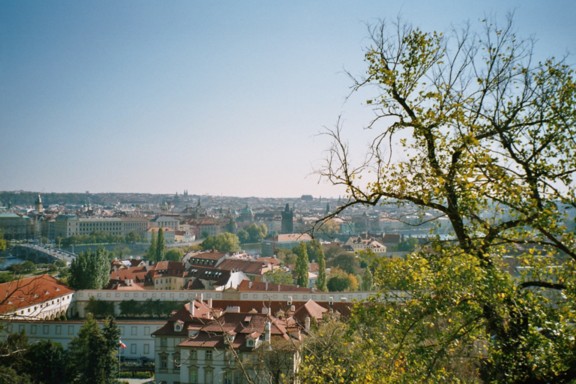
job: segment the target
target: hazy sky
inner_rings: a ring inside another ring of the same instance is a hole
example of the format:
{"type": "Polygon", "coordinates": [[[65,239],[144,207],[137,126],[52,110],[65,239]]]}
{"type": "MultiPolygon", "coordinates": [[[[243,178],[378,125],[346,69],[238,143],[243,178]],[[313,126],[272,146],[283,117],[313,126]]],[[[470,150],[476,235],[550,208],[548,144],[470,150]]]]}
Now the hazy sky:
{"type": "Polygon", "coordinates": [[[343,192],[318,179],[313,171],[322,165],[328,139],[317,134],[327,127],[333,127],[341,114],[346,127],[361,129],[363,118],[359,101],[345,102],[351,82],[344,71],[363,74],[363,48],[368,45],[366,24],[382,18],[394,19],[398,16],[426,30],[447,31],[451,26],[468,20],[474,25],[487,14],[503,20],[506,13],[514,10],[517,32],[523,37],[535,36],[538,41],[536,50],[546,56],[576,55],[576,2],[571,0],[465,1],[369,1],[307,0],[273,1],[77,0],[0,0],[0,190],[24,190],[44,192],[123,192],[180,193],[262,197],[339,196],[343,192]]]}

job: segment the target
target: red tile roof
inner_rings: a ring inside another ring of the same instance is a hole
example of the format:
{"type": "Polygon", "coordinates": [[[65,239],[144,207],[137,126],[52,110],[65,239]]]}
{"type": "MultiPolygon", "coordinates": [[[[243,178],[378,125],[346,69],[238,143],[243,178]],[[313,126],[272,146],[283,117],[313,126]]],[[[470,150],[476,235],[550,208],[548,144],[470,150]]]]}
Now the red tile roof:
{"type": "Polygon", "coordinates": [[[247,274],[256,275],[261,275],[270,268],[269,267],[268,263],[257,260],[249,260],[230,258],[221,262],[218,266],[219,269],[234,271],[241,271],[247,274]]]}
{"type": "Polygon", "coordinates": [[[60,282],[56,279],[48,274],[31,277],[0,284],[0,314],[12,312],[22,308],[41,303],[65,296],[73,293],[74,291],[60,282]]]}

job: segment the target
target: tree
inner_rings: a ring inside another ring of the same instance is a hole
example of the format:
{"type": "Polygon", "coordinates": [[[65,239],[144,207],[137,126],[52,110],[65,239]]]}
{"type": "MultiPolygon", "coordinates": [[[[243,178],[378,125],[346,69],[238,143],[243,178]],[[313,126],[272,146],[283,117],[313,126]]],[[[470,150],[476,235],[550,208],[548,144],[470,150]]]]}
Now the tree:
{"type": "Polygon", "coordinates": [[[88,304],[86,306],[86,311],[92,314],[93,317],[99,319],[107,318],[113,316],[115,312],[115,307],[114,302],[95,299],[94,297],[90,297],[88,304]]]}
{"type": "Polygon", "coordinates": [[[308,277],[309,263],[306,244],[302,241],[294,250],[297,255],[296,263],[295,268],[295,280],[297,285],[301,287],[308,287],[308,277]]]}
{"type": "Polygon", "coordinates": [[[302,350],[302,363],[299,368],[298,377],[300,382],[317,384],[330,383],[350,383],[354,382],[355,374],[355,370],[360,365],[354,361],[354,355],[349,353],[350,348],[347,344],[346,336],[347,328],[344,323],[332,319],[324,323],[307,338],[305,339],[302,350]]]}
{"type": "Polygon", "coordinates": [[[77,337],[72,340],[69,346],[70,362],[69,370],[70,374],[69,378],[71,383],[84,383],[88,382],[92,383],[103,384],[114,383],[117,376],[117,354],[119,339],[119,330],[115,322],[110,319],[105,322],[103,329],[101,329],[95,319],[89,313],[77,337]]]}
{"type": "Polygon", "coordinates": [[[275,284],[281,285],[283,284],[290,285],[294,283],[294,280],[291,273],[282,269],[273,269],[275,270],[267,271],[264,275],[265,281],[275,284]]]}
{"type": "Polygon", "coordinates": [[[15,377],[22,378],[22,382],[25,383],[31,382],[29,377],[25,372],[26,359],[24,357],[28,347],[28,341],[25,332],[8,334],[8,335],[4,341],[0,342],[0,383],[12,383],[15,377]]]}
{"type": "Polygon", "coordinates": [[[18,275],[33,274],[36,270],[36,264],[29,260],[27,260],[23,262],[18,264],[14,264],[9,267],[9,270],[18,275]]]}
{"type": "Polygon", "coordinates": [[[238,237],[234,234],[226,232],[213,236],[208,236],[201,244],[202,250],[209,250],[213,249],[225,253],[234,253],[240,251],[240,243],[238,237]]]}
{"type": "Polygon", "coordinates": [[[150,245],[148,249],[147,255],[149,260],[154,261],[156,260],[157,242],[157,235],[156,237],[152,231],[151,233],[151,240],[150,245]]]}
{"type": "Polygon", "coordinates": [[[154,260],[158,262],[158,261],[162,261],[164,259],[165,247],[165,241],[164,237],[163,228],[159,228],[157,235],[156,245],[156,249],[154,251],[154,260]]]}
{"type": "Polygon", "coordinates": [[[252,223],[245,228],[246,233],[247,231],[248,237],[247,242],[253,243],[257,243],[262,241],[267,235],[268,233],[268,229],[266,225],[264,224],[258,224],[252,223]]]}
{"type": "Polygon", "coordinates": [[[101,289],[109,282],[110,265],[108,256],[108,252],[103,249],[99,249],[94,252],[84,252],[79,254],[72,262],[70,268],[70,275],[68,281],[69,286],[75,290],[86,289],[101,289]]]}
{"type": "Polygon", "coordinates": [[[330,292],[349,291],[354,291],[358,290],[359,286],[358,280],[354,274],[347,273],[347,272],[337,267],[333,268],[327,282],[327,287],[330,292]]]}
{"type": "Polygon", "coordinates": [[[326,264],[324,253],[322,248],[320,246],[320,250],[317,256],[318,264],[318,275],[316,283],[316,288],[321,291],[324,292],[328,290],[327,287],[326,264]]]}
{"type": "Polygon", "coordinates": [[[371,291],[373,288],[373,276],[371,271],[370,268],[366,268],[362,276],[361,289],[363,291],[371,291]]]}
{"type": "Polygon", "coordinates": [[[172,248],[165,253],[164,258],[165,260],[174,261],[181,261],[184,254],[182,250],[177,248],[172,248]]]}
{"type": "Polygon", "coordinates": [[[322,246],[319,241],[315,240],[306,243],[306,248],[308,256],[310,261],[318,261],[319,255],[324,252],[323,251],[322,246]]]}
{"type": "Polygon", "coordinates": [[[0,231],[0,252],[2,252],[6,250],[8,246],[8,244],[4,237],[3,233],[4,232],[0,231]]]}
{"type": "Polygon", "coordinates": [[[359,263],[355,254],[351,253],[341,253],[332,259],[329,263],[331,267],[337,267],[349,273],[356,273],[359,268],[359,263]]]}
{"type": "Polygon", "coordinates": [[[25,353],[26,365],[25,370],[31,377],[32,381],[37,383],[52,384],[57,384],[62,383],[66,373],[67,354],[61,344],[48,340],[41,340],[30,345],[25,353]]]}
{"type": "Polygon", "coordinates": [[[469,26],[448,36],[400,24],[391,27],[383,21],[370,29],[372,44],[366,52],[367,75],[355,80],[355,91],[374,90],[367,102],[377,116],[367,124],[372,137],[363,163],[356,163],[341,126],[327,132],[333,142],[322,174],[333,183],[347,188],[349,200],[335,210],[331,217],[356,204],[373,205],[391,202],[416,206],[436,219],[445,218],[452,225],[453,241],[437,239],[405,260],[382,260],[374,275],[374,282],[381,290],[381,297],[355,313],[353,325],[370,341],[360,352],[374,368],[389,375],[390,381],[421,382],[457,380],[465,367],[470,380],[510,383],[566,383],[576,378],[575,232],[566,230],[565,212],[576,207],[574,176],[576,169],[576,89],[573,69],[564,60],[548,59],[536,62],[532,42],[516,37],[510,17],[502,28],[488,20],[482,22],[482,36],[471,33],[469,26]],[[503,262],[511,258],[525,272],[512,276],[503,262]],[[391,296],[389,289],[406,289],[406,296],[391,296]],[[370,358],[378,348],[379,359],[370,358]]]}
{"type": "Polygon", "coordinates": [[[136,243],[142,241],[142,237],[139,233],[135,231],[132,231],[125,235],[125,242],[131,244],[136,243]]]}

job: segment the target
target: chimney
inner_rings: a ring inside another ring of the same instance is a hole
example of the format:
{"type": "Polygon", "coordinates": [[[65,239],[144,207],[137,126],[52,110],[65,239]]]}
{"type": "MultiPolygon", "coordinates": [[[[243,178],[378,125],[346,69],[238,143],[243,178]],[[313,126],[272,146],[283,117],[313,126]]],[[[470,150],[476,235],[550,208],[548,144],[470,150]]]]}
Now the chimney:
{"type": "Polygon", "coordinates": [[[194,300],[191,300],[190,303],[190,313],[193,318],[195,315],[195,311],[194,300]]]}
{"type": "Polygon", "coordinates": [[[213,305],[213,300],[214,299],[210,298],[208,300],[208,306],[211,310],[213,305]]]}
{"type": "Polygon", "coordinates": [[[311,320],[309,316],[306,316],[305,319],[305,330],[308,331],[310,330],[311,320]]]}

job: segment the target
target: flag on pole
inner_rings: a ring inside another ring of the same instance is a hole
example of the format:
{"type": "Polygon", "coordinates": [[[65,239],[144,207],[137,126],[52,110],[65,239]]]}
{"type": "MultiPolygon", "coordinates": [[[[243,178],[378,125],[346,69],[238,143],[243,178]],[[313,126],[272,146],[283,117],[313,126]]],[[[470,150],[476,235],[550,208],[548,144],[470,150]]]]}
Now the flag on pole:
{"type": "Polygon", "coordinates": [[[120,340],[119,339],[119,344],[118,344],[120,348],[125,349],[127,348],[126,344],[124,343],[120,340]]]}

